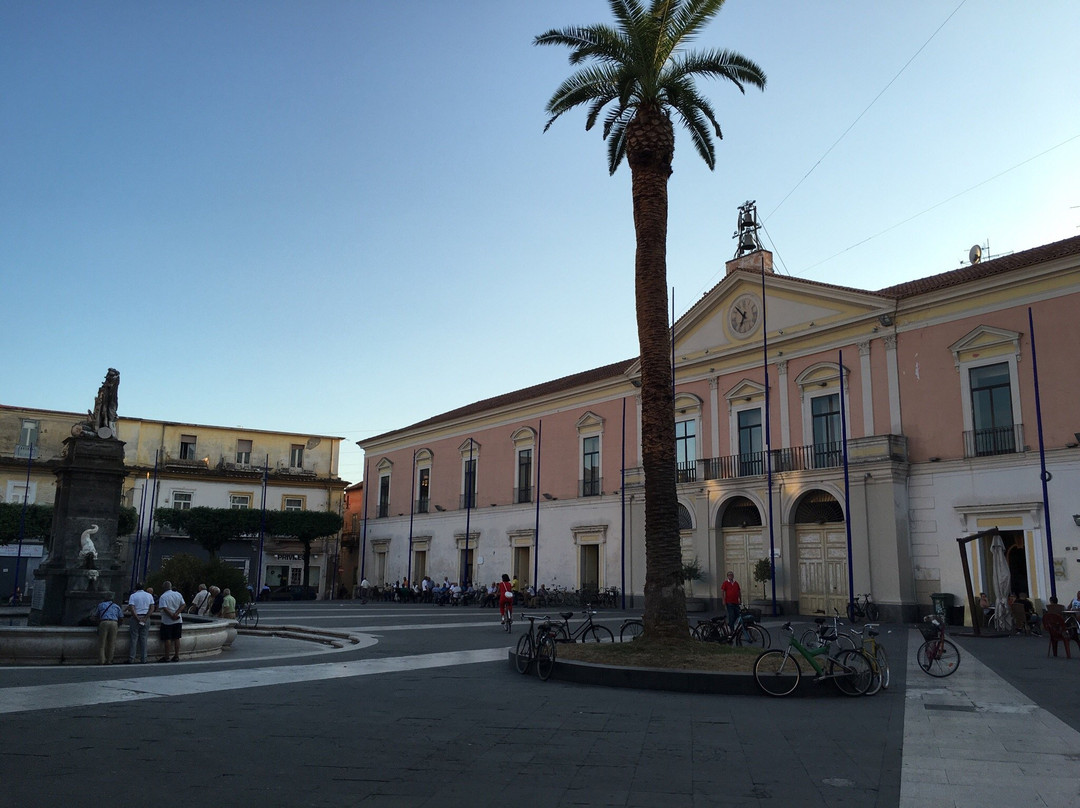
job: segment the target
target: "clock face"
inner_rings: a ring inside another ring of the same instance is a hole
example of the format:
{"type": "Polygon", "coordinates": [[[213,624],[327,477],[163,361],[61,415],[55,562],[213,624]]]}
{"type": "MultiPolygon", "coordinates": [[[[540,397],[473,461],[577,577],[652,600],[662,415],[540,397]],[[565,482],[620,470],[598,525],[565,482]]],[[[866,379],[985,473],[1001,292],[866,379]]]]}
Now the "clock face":
{"type": "Polygon", "coordinates": [[[749,334],[757,326],[759,318],[759,305],[757,300],[753,295],[745,294],[738,297],[732,304],[729,315],[729,324],[734,334],[743,335],[749,334]]]}

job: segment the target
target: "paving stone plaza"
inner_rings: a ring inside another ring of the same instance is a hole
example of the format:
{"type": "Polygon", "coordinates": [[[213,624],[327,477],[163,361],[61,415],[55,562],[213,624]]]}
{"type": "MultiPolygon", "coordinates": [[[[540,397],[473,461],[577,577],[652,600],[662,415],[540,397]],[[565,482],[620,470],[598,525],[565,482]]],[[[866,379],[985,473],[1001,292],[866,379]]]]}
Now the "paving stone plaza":
{"type": "MultiPolygon", "coordinates": [[[[355,634],[362,642],[337,650],[297,640],[242,636],[220,657],[172,665],[0,668],[1,772],[5,806],[130,804],[308,806],[584,805],[609,806],[1073,806],[1080,800],[1080,708],[1075,697],[1080,658],[1048,657],[1045,638],[957,639],[963,654],[960,670],[946,680],[926,677],[913,662],[919,634],[909,626],[884,627],[893,672],[891,688],[874,697],[846,698],[830,687],[810,687],[802,697],[710,696],[576,685],[519,675],[507,662],[508,638],[491,610],[335,602],[262,604],[263,623],[305,625],[355,634]]],[[[614,611],[599,617],[615,629],[627,613],[614,611]]],[[[765,620],[777,641],[780,623],[765,620]]]]}

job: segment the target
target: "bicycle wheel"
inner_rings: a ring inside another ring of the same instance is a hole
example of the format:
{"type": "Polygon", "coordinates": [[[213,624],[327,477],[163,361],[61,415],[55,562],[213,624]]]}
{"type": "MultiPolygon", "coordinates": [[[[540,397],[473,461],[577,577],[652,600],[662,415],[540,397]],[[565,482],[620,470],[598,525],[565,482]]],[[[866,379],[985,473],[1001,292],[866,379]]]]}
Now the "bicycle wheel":
{"type": "Polygon", "coordinates": [[[833,680],[840,691],[849,696],[858,696],[866,694],[870,687],[873,679],[873,664],[868,656],[860,650],[841,650],[835,658],[830,658],[827,671],[830,675],[835,676],[833,680]]]}
{"type": "Polygon", "coordinates": [[[536,668],[538,676],[541,680],[545,681],[550,677],[556,658],[556,644],[550,635],[544,634],[539,640],[536,650],[536,668]]]}
{"type": "Polygon", "coordinates": [[[503,624],[504,630],[508,633],[512,631],[513,615],[512,609],[508,609],[505,616],[506,618],[503,624]]]}
{"type": "Polygon", "coordinates": [[[875,695],[883,688],[884,680],[884,670],[880,664],[879,659],[876,654],[872,654],[868,648],[864,647],[864,653],[871,662],[872,668],[872,677],[870,685],[865,695],[875,695]]]}
{"type": "Polygon", "coordinates": [[[607,627],[594,625],[585,631],[582,637],[582,642],[603,642],[614,643],[614,638],[613,634],[607,627]]]}
{"type": "Polygon", "coordinates": [[[862,613],[858,606],[853,602],[849,602],[846,611],[848,619],[853,623],[857,623],[861,621],[862,613]]]}
{"type": "Polygon", "coordinates": [[[816,648],[820,646],[822,641],[816,629],[808,628],[800,635],[799,641],[805,648],[810,649],[816,648]]]}
{"type": "Polygon", "coordinates": [[[881,674],[882,681],[881,688],[888,689],[890,682],[891,675],[888,663],[887,655],[884,648],[877,643],[875,655],[877,666],[881,674]]]}
{"type": "Polygon", "coordinates": [[[868,602],[865,609],[868,622],[878,622],[880,614],[877,604],[872,602],[868,602]]]}
{"type": "Polygon", "coordinates": [[[256,628],[259,621],[259,614],[257,609],[253,607],[250,607],[243,612],[239,619],[240,625],[246,628],[256,628]]]}
{"type": "Polygon", "coordinates": [[[622,625],[620,632],[620,642],[624,642],[635,639],[643,634],[644,630],[644,626],[643,621],[635,620],[629,620],[622,625]]]}
{"type": "Polygon", "coordinates": [[[762,652],[755,661],[753,671],[756,684],[765,694],[776,697],[781,697],[789,695],[797,688],[801,678],[801,670],[797,660],[783,651],[774,649],[762,652]]]}
{"type": "Polygon", "coordinates": [[[941,678],[951,675],[958,667],[960,663],[960,654],[958,648],[951,642],[945,639],[935,639],[924,642],[917,651],[917,661],[921,669],[929,675],[941,678]]]}
{"type": "Polygon", "coordinates": [[[532,663],[535,656],[535,650],[533,638],[530,634],[523,634],[517,643],[515,663],[519,673],[525,674],[532,663]]]}
{"type": "Polygon", "coordinates": [[[835,641],[839,649],[846,650],[859,650],[859,645],[851,635],[844,632],[838,632],[837,636],[835,641]]]}
{"type": "Polygon", "coordinates": [[[763,630],[757,625],[743,626],[738,632],[735,638],[735,645],[740,646],[750,646],[762,648],[766,648],[768,644],[763,630]]]}

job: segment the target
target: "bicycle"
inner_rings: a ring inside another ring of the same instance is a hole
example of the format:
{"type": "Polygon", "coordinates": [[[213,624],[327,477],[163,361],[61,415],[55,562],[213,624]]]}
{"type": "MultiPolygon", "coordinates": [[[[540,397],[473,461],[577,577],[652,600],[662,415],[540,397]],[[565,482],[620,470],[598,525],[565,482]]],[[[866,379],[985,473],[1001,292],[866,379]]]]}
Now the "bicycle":
{"type": "Polygon", "coordinates": [[[253,629],[258,626],[259,618],[259,614],[258,609],[254,601],[249,601],[239,607],[236,619],[240,626],[253,629]]]}
{"type": "Polygon", "coordinates": [[[620,627],[620,642],[632,641],[644,633],[644,623],[642,619],[636,618],[626,618],[620,627]]]}
{"type": "Polygon", "coordinates": [[[862,621],[864,617],[870,622],[878,622],[879,618],[879,607],[872,601],[870,592],[865,594],[857,595],[849,602],[847,609],[847,614],[850,621],[854,623],[862,621]]]}
{"type": "Polygon", "coordinates": [[[555,642],[584,642],[590,641],[599,642],[614,642],[614,635],[608,628],[593,624],[592,616],[598,613],[587,604],[582,613],[584,620],[576,629],[571,630],[569,619],[573,616],[574,612],[560,612],[558,616],[562,618],[562,623],[552,622],[555,642]]]}
{"type": "Polygon", "coordinates": [[[916,657],[920,668],[929,675],[941,678],[948,676],[955,672],[960,663],[960,653],[956,645],[946,639],[944,622],[936,614],[925,617],[924,622],[917,625],[925,640],[917,651],[916,657]]]}
{"type": "Polygon", "coordinates": [[[800,643],[809,648],[814,648],[834,641],[839,648],[855,650],[857,645],[852,635],[845,631],[841,630],[840,614],[834,607],[834,616],[831,620],[832,625],[828,626],[826,617],[814,618],[818,628],[807,628],[800,637],[800,643]]]}
{"type": "Polygon", "coordinates": [[[862,639],[862,650],[870,659],[874,669],[874,678],[866,695],[874,695],[882,689],[888,689],[891,677],[886,653],[884,647],[876,639],[879,635],[877,624],[867,623],[863,631],[852,629],[854,633],[862,639]]]}
{"type": "Polygon", "coordinates": [[[802,673],[798,660],[799,655],[813,668],[815,682],[831,680],[843,694],[853,696],[865,694],[870,687],[873,675],[871,662],[861,650],[840,649],[834,655],[828,644],[808,650],[796,637],[789,621],[782,627],[789,635],[788,645],[784,650],[774,649],[763,651],[755,660],[753,671],[755,681],[760,690],[769,696],[784,697],[795,691],[801,681],[802,673]],[[825,657],[820,663],[818,657],[825,657]]]}
{"type": "Polygon", "coordinates": [[[767,649],[771,644],[771,637],[768,631],[754,621],[752,613],[747,610],[742,610],[733,627],[727,625],[726,617],[715,617],[708,621],[699,621],[693,632],[694,637],[699,640],[716,642],[739,646],[746,645],[751,645],[767,649]]]}
{"type": "Polygon", "coordinates": [[[553,668],[556,656],[555,644],[552,634],[553,624],[548,616],[522,614],[523,618],[530,621],[530,630],[519,639],[515,652],[515,664],[519,673],[526,674],[531,664],[535,663],[538,677],[545,682],[549,677],[553,668]],[[539,626],[535,625],[537,620],[542,620],[539,626]]]}

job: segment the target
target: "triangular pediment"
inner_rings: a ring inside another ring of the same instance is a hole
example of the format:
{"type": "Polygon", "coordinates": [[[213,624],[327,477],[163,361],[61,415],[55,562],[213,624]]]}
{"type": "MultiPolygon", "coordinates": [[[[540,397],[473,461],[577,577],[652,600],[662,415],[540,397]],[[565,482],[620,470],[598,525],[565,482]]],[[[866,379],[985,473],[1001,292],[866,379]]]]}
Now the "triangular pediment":
{"type": "Polygon", "coordinates": [[[766,330],[770,342],[777,338],[835,327],[861,320],[887,317],[893,312],[893,301],[872,293],[821,284],[784,276],[767,274],[763,292],[760,274],[734,271],[700,300],[676,325],[676,358],[681,361],[734,350],[760,343],[766,330]]]}
{"type": "Polygon", "coordinates": [[[1015,331],[984,325],[980,325],[950,346],[956,364],[982,358],[1005,355],[1013,353],[1020,359],[1020,344],[1021,334],[1015,331]]]}

